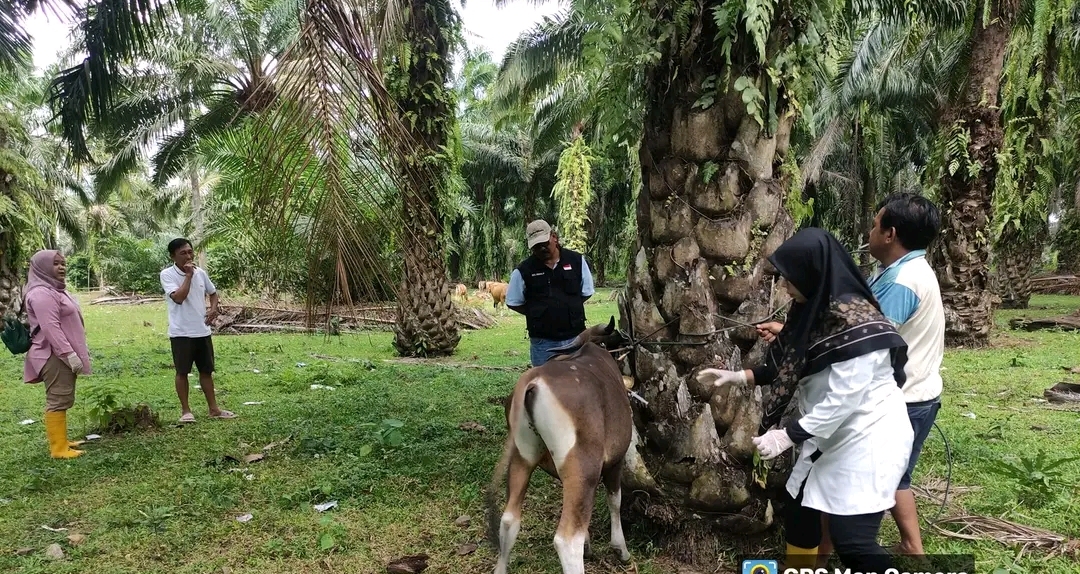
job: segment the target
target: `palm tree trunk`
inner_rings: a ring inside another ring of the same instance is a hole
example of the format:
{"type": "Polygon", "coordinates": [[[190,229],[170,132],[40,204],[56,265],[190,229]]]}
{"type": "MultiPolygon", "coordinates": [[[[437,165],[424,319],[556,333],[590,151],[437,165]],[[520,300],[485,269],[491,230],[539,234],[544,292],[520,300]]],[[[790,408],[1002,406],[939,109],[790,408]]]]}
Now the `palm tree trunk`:
{"type": "Polygon", "coordinates": [[[17,251],[17,238],[10,230],[0,230],[0,317],[5,317],[10,315],[17,316],[22,315],[21,285],[15,255],[17,251]]]}
{"type": "MultiPolygon", "coordinates": [[[[863,152],[865,144],[865,126],[860,122],[856,121],[856,140],[854,161],[859,172],[862,190],[860,201],[859,227],[858,232],[852,241],[853,249],[857,249],[861,245],[871,229],[876,215],[874,208],[876,204],[877,190],[873,172],[869,165],[869,161],[863,152]]],[[[856,260],[864,274],[869,276],[873,269],[874,261],[868,250],[858,255],[856,260]]]]}
{"type": "Polygon", "coordinates": [[[1001,300],[1001,307],[1005,309],[1028,309],[1031,295],[1031,279],[1041,266],[1043,248],[1047,231],[1044,224],[1042,231],[1036,235],[1030,233],[1023,235],[1013,232],[1013,228],[1008,228],[1008,232],[1002,234],[997,251],[997,281],[998,295],[1001,300]]]}
{"type": "MultiPolygon", "coordinates": [[[[15,316],[21,316],[22,312],[21,285],[19,269],[19,244],[16,232],[5,225],[0,225],[0,317],[15,316]]],[[[10,202],[14,201],[12,197],[11,184],[12,175],[0,167],[0,194],[10,202]]],[[[0,130],[0,146],[6,146],[7,140],[6,133],[0,130]]]]}
{"type": "MultiPolygon", "coordinates": [[[[991,250],[989,222],[997,164],[996,153],[1001,149],[1003,133],[998,105],[1000,84],[1007,42],[1012,28],[1014,15],[1002,9],[1002,0],[982,0],[991,3],[989,22],[984,28],[981,17],[977,15],[970,47],[970,62],[966,87],[960,99],[946,108],[939,125],[948,139],[961,130],[967,134],[967,163],[951,175],[946,170],[941,187],[941,208],[946,218],[932,254],[934,266],[938,273],[943,302],[946,310],[946,338],[950,345],[986,345],[992,324],[992,296],[988,263],[991,250]],[[968,165],[978,166],[973,175],[969,173],[968,165]]],[[[982,1],[974,14],[982,15],[982,1]]]]}
{"type": "Polygon", "coordinates": [[[402,191],[403,220],[411,225],[403,236],[403,280],[398,295],[397,323],[395,327],[395,349],[402,356],[435,356],[452,354],[460,340],[450,288],[443,257],[443,231],[437,208],[446,186],[450,167],[444,151],[453,118],[453,92],[446,87],[450,70],[448,34],[453,31],[455,16],[447,0],[412,0],[408,10],[405,39],[408,44],[407,57],[398,61],[400,88],[395,94],[405,126],[411,126],[419,141],[418,152],[397,159],[409,188],[402,191]]]}
{"type": "MultiPolygon", "coordinates": [[[[197,166],[193,162],[189,167],[189,180],[191,188],[191,201],[192,217],[194,229],[194,235],[193,244],[200,245],[204,238],[203,197],[200,178],[197,166]]],[[[198,249],[198,266],[205,269],[206,267],[205,249],[198,249]]]]}
{"type": "Polygon", "coordinates": [[[452,280],[462,280],[463,255],[463,251],[466,247],[463,235],[465,220],[463,216],[459,216],[451,225],[450,235],[452,240],[457,247],[456,251],[449,254],[448,261],[448,274],[452,280]]]}
{"type": "MultiPolygon", "coordinates": [[[[672,535],[675,552],[701,550],[715,538],[705,533],[715,528],[745,534],[765,529],[774,519],[766,491],[752,481],[753,438],[757,433],[761,415],[760,396],[740,387],[712,395],[712,388],[701,388],[693,377],[700,368],[716,366],[734,370],[759,363],[764,348],[753,328],[735,327],[725,317],[747,322],[761,320],[781,303],[765,273],[770,266],[765,258],[793,233],[794,223],[784,204],[789,185],[779,167],[787,151],[792,118],[785,116],[789,94],[780,93],[774,110],[780,120],[775,134],[765,134],[734,87],[737,76],[759,69],[750,40],[739,38],[731,53],[746,55],[743,62],[734,62],[730,84],[717,86],[716,104],[703,110],[694,107],[708,77],[722,77],[726,64],[719,52],[710,7],[692,17],[691,28],[702,32],[692,42],[692,52],[678,51],[676,40],[665,41],[668,51],[647,74],[644,136],[640,151],[643,186],[637,201],[638,242],[628,271],[627,300],[622,312],[622,329],[636,337],[668,345],[643,344],[632,351],[630,367],[646,405],[634,402],[637,433],[631,449],[641,460],[625,478],[626,492],[645,493],[628,505],[672,535]]],[[[782,43],[795,36],[791,20],[774,16],[769,41],[782,43]]],[[[652,16],[661,26],[674,18],[675,6],[662,4],[652,16]]],[[[769,476],[783,481],[784,461],[769,476]]]]}
{"type": "Polygon", "coordinates": [[[1078,183],[1076,194],[1076,205],[1066,209],[1060,219],[1054,241],[1054,245],[1058,252],[1058,272],[1063,273],[1080,274],[1080,183],[1078,183]]]}

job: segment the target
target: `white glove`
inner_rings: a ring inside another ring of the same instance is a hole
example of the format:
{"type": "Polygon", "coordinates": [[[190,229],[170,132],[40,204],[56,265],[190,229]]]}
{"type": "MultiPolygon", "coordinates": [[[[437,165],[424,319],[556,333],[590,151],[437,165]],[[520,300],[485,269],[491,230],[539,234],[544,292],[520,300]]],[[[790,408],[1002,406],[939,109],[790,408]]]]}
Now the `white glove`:
{"type": "Polygon", "coordinates": [[[80,373],[83,367],[81,360],[76,353],[72,353],[63,358],[72,371],[76,373],[80,373]]]}
{"type": "Polygon", "coordinates": [[[794,444],[784,429],[775,429],[767,432],[763,435],[757,437],[753,437],[752,441],[760,454],[763,460],[769,460],[774,458],[793,446],[794,444]]]}
{"type": "Polygon", "coordinates": [[[748,381],[744,371],[733,371],[717,369],[705,369],[697,374],[696,378],[698,382],[704,385],[711,384],[717,388],[729,383],[735,383],[744,384],[748,381]]]}

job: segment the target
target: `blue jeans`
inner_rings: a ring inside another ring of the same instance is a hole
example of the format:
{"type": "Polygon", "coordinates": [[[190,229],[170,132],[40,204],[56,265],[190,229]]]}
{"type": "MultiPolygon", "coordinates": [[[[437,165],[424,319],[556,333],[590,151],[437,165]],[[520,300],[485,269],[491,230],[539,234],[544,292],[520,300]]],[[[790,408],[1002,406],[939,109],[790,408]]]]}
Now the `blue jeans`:
{"type": "Polygon", "coordinates": [[[923,443],[928,436],[941,406],[940,397],[926,401],[907,404],[908,415],[914,432],[914,438],[908,466],[902,478],[897,490],[905,490],[910,489],[912,474],[922,450],[923,443]]]}
{"type": "Polygon", "coordinates": [[[569,344],[574,341],[576,337],[564,340],[553,340],[534,337],[530,339],[530,360],[533,367],[537,367],[547,362],[553,356],[557,354],[550,351],[556,348],[569,344]]]}

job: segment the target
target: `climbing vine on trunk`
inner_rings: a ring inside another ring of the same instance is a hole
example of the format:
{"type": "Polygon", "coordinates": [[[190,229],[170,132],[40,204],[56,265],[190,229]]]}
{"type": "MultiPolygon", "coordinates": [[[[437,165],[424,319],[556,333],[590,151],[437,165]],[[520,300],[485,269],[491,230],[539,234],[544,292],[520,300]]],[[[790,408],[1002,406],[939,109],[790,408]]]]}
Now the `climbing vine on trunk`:
{"type": "Polygon", "coordinates": [[[553,194],[556,199],[558,207],[559,239],[560,243],[575,251],[585,252],[587,248],[585,227],[588,220],[587,209],[592,200],[593,193],[591,187],[591,152],[583,137],[579,134],[562,153],[560,157],[556,174],[557,182],[553,189],[553,194]]]}

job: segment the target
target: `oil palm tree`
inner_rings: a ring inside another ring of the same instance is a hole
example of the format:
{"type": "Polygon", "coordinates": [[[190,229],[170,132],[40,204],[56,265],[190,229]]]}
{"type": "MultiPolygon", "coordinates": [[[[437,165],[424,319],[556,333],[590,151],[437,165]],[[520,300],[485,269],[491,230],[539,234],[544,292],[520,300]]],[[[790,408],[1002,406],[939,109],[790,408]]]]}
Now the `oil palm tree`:
{"type": "Polygon", "coordinates": [[[767,491],[781,484],[787,470],[781,461],[765,473],[753,463],[752,437],[759,433],[761,402],[749,389],[735,389],[720,396],[697,384],[693,374],[706,365],[737,369],[760,362],[764,348],[750,324],[770,317],[786,300],[772,285],[768,256],[808,214],[790,141],[794,121],[811,90],[804,80],[818,64],[835,22],[877,19],[892,24],[908,21],[963,21],[966,7],[960,2],[903,3],[883,1],[847,3],[815,2],[707,2],[703,4],[658,1],[630,16],[629,33],[647,42],[640,59],[646,63],[644,134],[640,154],[643,187],[637,199],[638,239],[630,268],[626,301],[622,304],[623,328],[640,342],[628,363],[645,403],[634,403],[638,434],[632,447],[642,462],[628,478],[628,488],[648,493],[633,504],[688,546],[708,544],[714,527],[746,534],[766,528],[775,517],[767,491]]]}
{"type": "Polygon", "coordinates": [[[964,81],[959,90],[952,92],[938,119],[938,132],[932,167],[927,172],[927,180],[936,192],[943,215],[943,229],[928,258],[937,271],[946,313],[946,338],[951,345],[986,345],[992,325],[992,289],[989,262],[991,255],[991,221],[994,186],[999,168],[997,154],[1002,151],[1004,133],[999,105],[1001,80],[1008,42],[1016,20],[1016,3],[997,0],[980,0],[974,7],[966,43],[966,60],[962,67],[964,81]]]}
{"type": "Polygon", "coordinates": [[[1048,2],[1025,3],[1013,32],[1006,61],[1002,91],[1002,115],[1006,120],[1000,170],[994,192],[994,248],[997,292],[1004,308],[1027,308],[1031,293],[1031,276],[1041,268],[1044,247],[1049,235],[1048,218],[1063,175],[1070,184],[1075,179],[1061,169],[1062,158],[1075,157],[1076,145],[1073,137],[1061,129],[1066,124],[1058,119],[1069,116],[1066,95],[1076,89],[1075,48],[1073,34],[1078,22],[1080,4],[1074,0],[1056,0],[1048,2]]]}
{"type": "Polygon", "coordinates": [[[308,269],[329,268],[332,274],[310,273],[309,294],[318,286],[332,292],[326,303],[354,303],[357,294],[370,299],[382,297],[378,285],[397,282],[398,317],[394,347],[403,355],[451,354],[459,339],[443,256],[442,211],[450,178],[454,100],[448,80],[450,44],[455,38],[456,17],[447,2],[355,2],[312,1],[300,10],[300,33],[272,71],[273,103],[255,117],[247,166],[259,171],[247,204],[255,213],[256,221],[270,229],[294,229],[302,220],[308,269]],[[400,255],[388,266],[382,248],[388,242],[400,255]]]}
{"type": "Polygon", "coordinates": [[[32,253],[38,249],[58,246],[58,230],[63,230],[76,240],[82,240],[83,230],[78,217],[76,200],[84,194],[78,176],[64,165],[62,148],[58,138],[44,128],[48,115],[39,106],[45,80],[34,76],[27,65],[14,65],[12,70],[0,70],[0,93],[5,103],[0,109],[0,315],[12,314],[19,315],[22,311],[21,291],[23,267],[32,253]]]}
{"type": "Polygon", "coordinates": [[[193,239],[198,246],[204,237],[203,193],[197,150],[200,140],[239,125],[244,118],[265,108],[274,98],[273,86],[269,84],[269,71],[295,38],[299,3],[295,0],[214,0],[184,6],[168,20],[171,29],[124,71],[124,93],[116,98],[114,111],[108,119],[92,126],[101,141],[108,142],[108,159],[96,170],[96,184],[100,189],[114,186],[155,147],[152,161],[152,183],[163,188],[173,177],[182,176],[189,186],[194,230],[193,239]]]}

